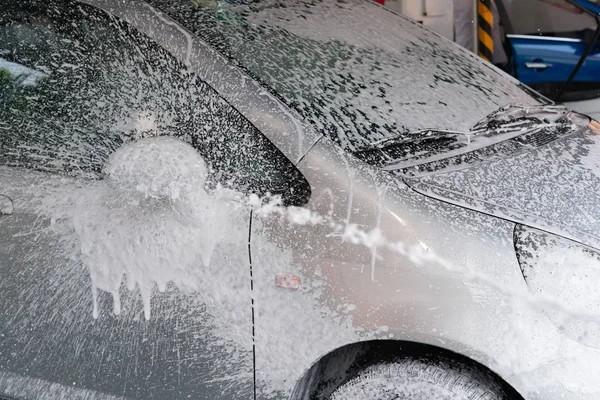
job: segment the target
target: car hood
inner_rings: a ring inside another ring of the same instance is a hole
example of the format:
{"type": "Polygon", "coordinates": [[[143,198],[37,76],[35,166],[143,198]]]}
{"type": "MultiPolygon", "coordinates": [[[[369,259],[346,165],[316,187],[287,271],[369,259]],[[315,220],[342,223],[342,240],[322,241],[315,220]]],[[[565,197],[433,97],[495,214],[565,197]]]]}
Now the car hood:
{"type": "Polygon", "coordinates": [[[515,155],[470,166],[464,169],[405,179],[412,188],[420,193],[462,206],[549,231],[600,249],[600,137],[585,127],[572,134],[542,146],[515,155]]]}

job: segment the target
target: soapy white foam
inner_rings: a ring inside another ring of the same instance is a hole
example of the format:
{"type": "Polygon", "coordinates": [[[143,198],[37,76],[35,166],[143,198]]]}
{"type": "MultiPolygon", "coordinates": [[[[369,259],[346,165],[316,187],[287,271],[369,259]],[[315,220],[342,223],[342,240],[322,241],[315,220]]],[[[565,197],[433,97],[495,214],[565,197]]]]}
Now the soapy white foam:
{"type": "Polygon", "coordinates": [[[153,7],[148,4],[144,3],[143,5],[149,9],[153,13],[166,25],[174,26],[186,39],[186,50],[185,61],[184,65],[187,67],[191,67],[191,57],[193,42],[191,34],[183,28],[180,25],[169,19],[161,12],[158,11],[153,7]]]}
{"type": "MultiPolygon", "coordinates": [[[[571,311],[593,315],[600,315],[600,292],[598,285],[600,278],[600,260],[592,253],[582,247],[569,246],[559,242],[539,254],[538,263],[528,271],[527,281],[529,286],[536,292],[544,294],[567,306],[571,311]]],[[[550,308],[548,312],[552,320],[566,333],[570,336],[595,345],[600,343],[597,333],[600,327],[598,321],[570,317],[570,313],[550,308]]]]}
{"type": "Polygon", "coordinates": [[[13,204],[11,199],[7,196],[0,194],[0,215],[9,215],[13,213],[13,204]]]}
{"type": "Polygon", "coordinates": [[[438,365],[419,360],[406,359],[395,363],[374,365],[367,367],[355,377],[344,384],[334,392],[330,398],[334,400],[370,400],[393,399],[436,400],[465,400],[470,399],[491,400],[500,398],[498,394],[478,382],[479,376],[463,366],[454,366],[455,369],[450,369],[446,364],[438,365]]]}
{"type": "Polygon", "coordinates": [[[198,268],[209,266],[215,248],[234,223],[230,219],[235,213],[226,198],[227,192],[220,190],[209,193],[204,187],[207,177],[207,167],[195,149],[180,140],[169,137],[159,137],[141,140],[118,149],[111,157],[105,168],[107,180],[86,191],[78,200],[75,213],[74,224],[79,237],[82,261],[89,270],[92,281],[94,302],[94,318],[98,316],[96,291],[100,289],[112,293],[114,301],[114,314],[120,314],[119,291],[125,277],[129,291],[138,287],[143,300],[145,317],[149,320],[151,294],[154,284],[162,292],[170,281],[183,290],[198,291],[198,268]]]}
{"type": "Polygon", "coordinates": [[[194,200],[206,200],[209,196],[204,190],[208,172],[205,162],[194,148],[177,139],[170,137],[158,137],[138,141],[122,147],[113,153],[104,169],[109,181],[115,184],[119,189],[136,191],[144,198],[162,199],[174,202],[179,201],[180,206],[187,206],[194,200]]]}
{"type": "MultiPolygon", "coordinates": [[[[180,290],[197,292],[199,299],[219,321],[214,332],[220,337],[234,340],[237,345],[248,341],[247,325],[240,324],[239,332],[232,332],[248,313],[247,297],[235,294],[248,283],[245,269],[235,269],[234,264],[246,267],[247,251],[236,258],[232,254],[230,244],[235,242],[243,248],[247,246],[247,224],[236,224],[233,215],[238,205],[223,192],[208,191],[201,185],[204,181],[157,168],[156,175],[138,174],[134,164],[145,170],[160,162],[188,171],[201,172],[199,156],[183,143],[171,138],[153,138],[125,146],[116,152],[106,166],[107,179],[73,194],[78,206],[73,210],[83,259],[97,288],[113,294],[118,313],[119,289],[125,276],[130,288],[139,286],[145,301],[146,317],[150,317],[150,299],[152,286],[164,287],[166,282],[173,282],[180,290]],[[203,204],[220,203],[229,211],[222,214],[219,222],[227,234],[214,242],[231,258],[228,263],[217,260],[202,231],[203,204]],[[154,146],[159,146],[167,159],[153,153],[154,146]],[[189,161],[177,167],[178,154],[189,161]],[[202,255],[211,254],[207,265],[202,262],[202,255]],[[197,205],[191,199],[204,199],[197,205]],[[142,180],[131,179],[131,173],[142,180]]],[[[307,285],[313,292],[287,292],[274,286],[271,277],[276,273],[297,273],[297,266],[292,265],[290,254],[268,242],[263,242],[268,259],[272,261],[256,272],[257,286],[269,301],[257,304],[256,314],[260,319],[256,335],[257,343],[270,343],[274,345],[268,349],[296,349],[290,352],[269,352],[260,362],[259,383],[275,390],[290,387],[289,377],[298,375],[302,370],[336,343],[346,343],[370,337],[349,319],[342,318],[320,302],[318,286],[324,282],[317,278],[307,285]],[[271,337],[274,331],[281,332],[276,338],[271,337]]],[[[505,376],[517,374],[524,379],[537,376],[564,377],[570,371],[580,371],[579,363],[588,361],[591,375],[597,371],[595,359],[596,353],[584,354],[575,342],[550,330],[541,331],[525,312],[522,319],[512,318],[511,329],[501,338],[506,345],[505,357],[498,358],[498,371],[505,376]],[[557,361],[559,353],[569,355],[566,359],[557,361]]],[[[573,311],[571,305],[550,297],[522,291],[518,288],[507,287],[474,269],[452,265],[417,245],[411,247],[387,241],[378,231],[365,232],[355,225],[335,224],[328,218],[302,208],[282,208],[277,200],[266,204],[256,196],[251,196],[250,205],[260,208],[260,213],[279,213],[294,224],[329,224],[333,230],[342,232],[344,241],[370,247],[385,247],[408,256],[418,265],[434,262],[447,269],[461,274],[468,281],[481,283],[538,310],[552,308],[568,312],[573,311]]],[[[568,389],[580,392],[593,392],[599,389],[590,377],[580,377],[572,375],[560,382],[573,382],[568,389]]],[[[573,317],[592,318],[593,312],[579,309],[573,317]]],[[[55,207],[60,196],[49,196],[45,190],[43,196],[55,207]]],[[[305,276],[301,276],[303,283],[308,283],[305,276]]],[[[39,185],[32,193],[40,192],[39,185]]]]}

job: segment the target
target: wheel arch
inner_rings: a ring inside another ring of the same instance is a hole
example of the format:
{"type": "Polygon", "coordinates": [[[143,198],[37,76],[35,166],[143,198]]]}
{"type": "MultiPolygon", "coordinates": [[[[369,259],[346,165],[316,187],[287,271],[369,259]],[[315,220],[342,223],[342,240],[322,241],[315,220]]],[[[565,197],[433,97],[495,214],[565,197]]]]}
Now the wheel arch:
{"type": "Polygon", "coordinates": [[[390,362],[403,358],[413,358],[449,361],[453,363],[457,363],[462,367],[476,371],[481,377],[498,386],[505,395],[507,400],[523,400],[522,396],[506,381],[498,374],[485,365],[471,358],[457,352],[434,345],[406,340],[371,340],[352,343],[340,347],[323,356],[310,367],[297,382],[292,393],[291,400],[327,399],[332,392],[342,384],[354,377],[360,371],[374,364],[390,362]]]}

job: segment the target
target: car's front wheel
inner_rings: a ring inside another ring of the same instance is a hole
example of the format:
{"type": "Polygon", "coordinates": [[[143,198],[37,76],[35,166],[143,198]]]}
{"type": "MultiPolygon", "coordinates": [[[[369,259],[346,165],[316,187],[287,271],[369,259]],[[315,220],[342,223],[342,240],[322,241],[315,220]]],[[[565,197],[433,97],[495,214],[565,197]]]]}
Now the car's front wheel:
{"type": "Polygon", "coordinates": [[[485,375],[459,363],[453,363],[449,361],[407,358],[390,363],[371,365],[343,384],[332,393],[330,400],[473,400],[515,400],[505,393],[495,382],[485,375]]]}

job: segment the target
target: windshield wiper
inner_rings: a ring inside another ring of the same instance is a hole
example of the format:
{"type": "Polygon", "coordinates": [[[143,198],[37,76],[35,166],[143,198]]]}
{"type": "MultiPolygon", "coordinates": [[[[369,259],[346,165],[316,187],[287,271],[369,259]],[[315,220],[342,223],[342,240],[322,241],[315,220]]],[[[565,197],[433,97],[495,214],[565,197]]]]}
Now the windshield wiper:
{"type": "Polygon", "coordinates": [[[398,170],[457,156],[522,136],[527,138],[520,140],[521,145],[542,144],[542,140],[535,135],[544,134],[544,144],[552,139],[552,135],[548,135],[547,131],[565,131],[575,123],[568,118],[569,110],[563,106],[533,106],[509,105],[499,109],[477,123],[468,132],[463,132],[431,129],[411,132],[403,134],[398,137],[372,143],[367,148],[357,152],[357,156],[372,164],[376,165],[385,170],[398,170]]]}
{"type": "Polygon", "coordinates": [[[471,135],[460,132],[430,129],[432,130],[422,130],[410,132],[396,138],[387,139],[371,143],[368,147],[356,153],[358,157],[368,162],[384,169],[392,164],[408,160],[416,160],[430,157],[436,154],[443,153],[463,147],[469,143],[471,135]]]}
{"type": "Polygon", "coordinates": [[[570,111],[563,105],[543,105],[535,106],[513,105],[508,105],[500,108],[487,116],[472,127],[470,131],[475,135],[483,133],[490,133],[495,134],[513,130],[517,128],[522,129],[533,128],[554,123],[563,123],[570,111]]]}

